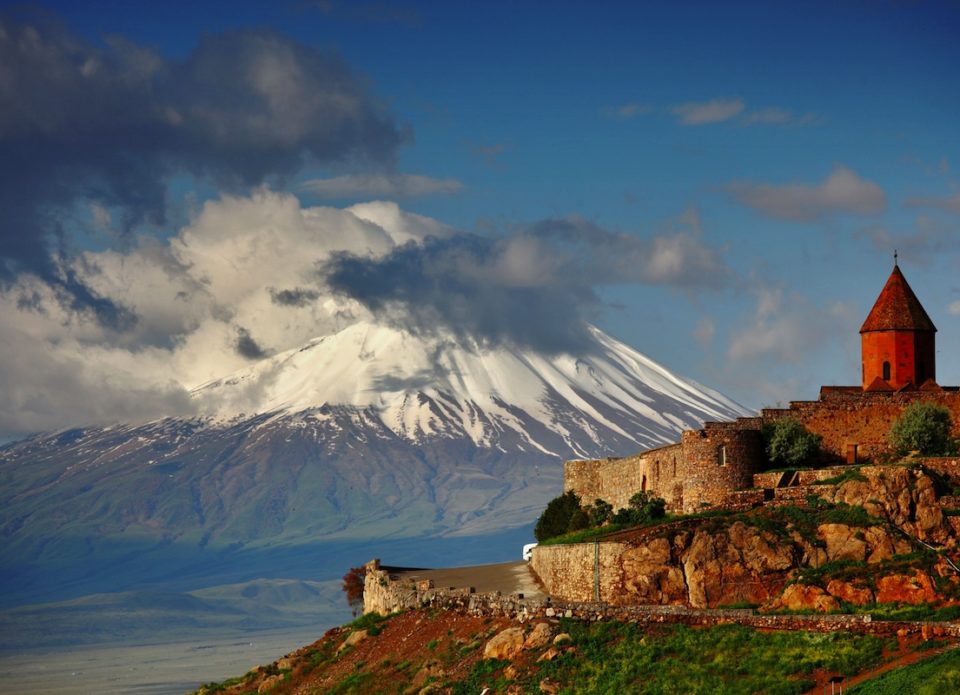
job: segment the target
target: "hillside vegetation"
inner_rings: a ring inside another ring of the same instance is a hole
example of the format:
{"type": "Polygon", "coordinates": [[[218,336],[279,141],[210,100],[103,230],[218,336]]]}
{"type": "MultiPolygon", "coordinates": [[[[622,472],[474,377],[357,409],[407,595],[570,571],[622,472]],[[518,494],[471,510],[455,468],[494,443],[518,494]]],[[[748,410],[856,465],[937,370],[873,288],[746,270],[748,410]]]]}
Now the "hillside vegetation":
{"type": "Polygon", "coordinates": [[[384,618],[370,614],[347,626],[329,631],[322,639],[271,664],[220,684],[209,684],[197,691],[197,695],[255,693],[442,693],[474,695],[489,687],[493,693],[765,693],[783,695],[804,693],[839,674],[847,678],[940,648],[942,644],[846,633],[762,632],[734,624],[705,628],[658,626],[651,628],[617,622],[588,623],[562,619],[523,625],[503,618],[483,618],[442,611],[415,610],[384,618]]]}

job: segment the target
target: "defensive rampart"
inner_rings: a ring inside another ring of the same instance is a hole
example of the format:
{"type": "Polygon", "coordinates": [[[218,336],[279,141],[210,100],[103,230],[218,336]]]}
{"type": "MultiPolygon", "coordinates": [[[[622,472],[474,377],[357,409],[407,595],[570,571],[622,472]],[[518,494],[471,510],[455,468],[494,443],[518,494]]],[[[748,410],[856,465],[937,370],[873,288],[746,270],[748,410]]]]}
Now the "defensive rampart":
{"type": "Polygon", "coordinates": [[[766,630],[804,630],[821,632],[848,631],[885,636],[919,634],[926,638],[960,638],[960,622],[890,621],[873,621],[869,615],[763,615],[752,609],[723,609],[701,610],[672,605],[660,606],[635,606],[613,605],[603,602],[578,602],[553,599],[528,599],[521,595],[504,596],[497,593],[473,593],[469,589],[453,590],[411,585],[391,580],[388,573],[380,569],[377,560],[367,564],[367,589],[365,593],[365,612],[379,612],[383,614],[403,609],[428,608],[448,610],[485,617],[505,616],[523,621],[564,617],[590,621],[613,620],[646,624],[680,624],[692,626],[708,626],[735,623],[766,630]],[[375,596],[377,605],[367,604],[368,590],[377,587],[369,596],[375,596]]]}

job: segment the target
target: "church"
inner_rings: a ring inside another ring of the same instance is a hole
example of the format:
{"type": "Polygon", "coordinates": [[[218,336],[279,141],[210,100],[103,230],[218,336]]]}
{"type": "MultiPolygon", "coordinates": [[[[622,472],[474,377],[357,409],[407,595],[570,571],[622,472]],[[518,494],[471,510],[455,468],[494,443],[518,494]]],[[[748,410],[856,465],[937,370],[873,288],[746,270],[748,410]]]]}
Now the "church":
{"type": "MultiPolygon", "coordinates": [[[[955,436],[960,434],[960,386],[940,386],[936,381],[935,326],[894,259],[894,268],[861,328],[861,384],[856,386],[822,386],[817,401],[792,401],[788,408],[764,408],[759,415],[726,422],[706,422],[702,428],[683,432],[679,442],[622,458],[568,461],[564,467],[564,489],[574,491],[586,505],[599,498],[611,503],[615,509],[626,506],[630,497],[641,489],[665,500],[670,511],[691,513],[708,508],[737,508],[762,503],[772,492],[753,478],[769,467],[761,433],[764,424],[791,417],[822,438],[821,466],[878,462],[893,455],[887,436],[893,424],[910,404],[921,400],[946,407],[952,414],[955,436]]],[[[785,473],[776,481],[777,475],[757,476],[775,487],[796,484],[797,473],[785,473]]]]}

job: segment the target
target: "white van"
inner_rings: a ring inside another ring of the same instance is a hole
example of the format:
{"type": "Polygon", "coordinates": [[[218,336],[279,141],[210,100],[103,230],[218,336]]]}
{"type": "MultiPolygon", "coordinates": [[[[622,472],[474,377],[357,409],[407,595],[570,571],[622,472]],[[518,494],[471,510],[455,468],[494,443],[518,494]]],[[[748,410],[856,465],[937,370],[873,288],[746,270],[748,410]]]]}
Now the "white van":
{"type": "Polygon", "coordinates": [[[522,557],[524,561],[530,561],[532,557],[532,551],[539,543],[532,543],[523,545],[522,552],[522,557]]]}

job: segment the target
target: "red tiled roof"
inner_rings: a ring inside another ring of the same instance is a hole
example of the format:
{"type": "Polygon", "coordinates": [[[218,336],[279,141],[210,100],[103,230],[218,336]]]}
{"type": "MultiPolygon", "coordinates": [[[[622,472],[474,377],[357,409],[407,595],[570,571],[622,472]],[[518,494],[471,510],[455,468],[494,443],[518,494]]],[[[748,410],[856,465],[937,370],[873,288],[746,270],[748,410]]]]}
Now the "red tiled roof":
{"type": "Polygon", "coordinates": [[[936,328],[904,277],[898,266],[895,265],[891,274],[859,332],[895,330],[911,330],[936,332],[936,328]]]}

